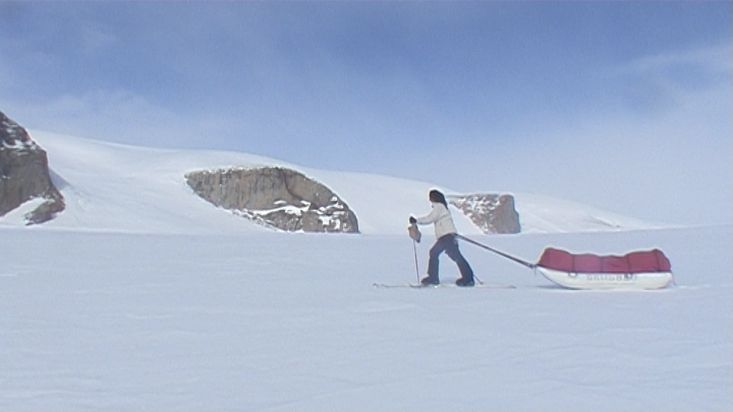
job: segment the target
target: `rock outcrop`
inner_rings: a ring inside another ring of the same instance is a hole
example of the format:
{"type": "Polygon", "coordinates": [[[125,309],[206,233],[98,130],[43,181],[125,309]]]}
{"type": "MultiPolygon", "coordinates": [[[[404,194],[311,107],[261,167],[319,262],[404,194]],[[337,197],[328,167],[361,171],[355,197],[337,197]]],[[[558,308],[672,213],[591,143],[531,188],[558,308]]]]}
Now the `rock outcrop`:
{"type": "Polygon", "coordinates": [[[31,138],[26,129],[0,112],[0,217],[15,209],[27,201],[38,198],[44,199],[43,203],[33,210],[25,215],[26,224],[38,224],[52,219],[65,208],[64,200],[61,194],[53,184],[50,177],[46,152],[35,142],[31,138]]]}
{"type": "Polygon", "coordinates": [[[215,205],[232,211],[262,224],[286,231],[358,233],[358,221],[354,212],[349,209],[348,205],[327,187],[294,170],[277,167],[265,167],[253,169],[227,169],[193,172],[186,175],[187,182],[196,194],[215,205]]]}
{"type": "Polygon", "coordinates": [[[473,223],[481,229],[484,233],[491,234],[513,234],[521,232],[521,227],[518,214],[514,205],[514,197],[511,195],[485,194],[470,194],[462,195],[448,196],[448,201],[471,219],[473,223]]]}

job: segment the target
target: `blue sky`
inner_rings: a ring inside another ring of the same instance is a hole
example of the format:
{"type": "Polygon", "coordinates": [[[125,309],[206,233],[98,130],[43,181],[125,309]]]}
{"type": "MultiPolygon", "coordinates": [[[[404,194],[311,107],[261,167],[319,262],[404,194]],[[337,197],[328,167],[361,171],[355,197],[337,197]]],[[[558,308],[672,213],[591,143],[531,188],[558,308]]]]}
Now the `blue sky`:
{"type": "Polygon", "coordinates": [[[312,167],[386,174],[429,181],[456,190],[536,192],[591,204],[640,218],[683,223],[730,222],[732,174],[731,3],[727,2],[277,2],[0,2],[0,109],[27,127],[104,140],[161,147],[236,150],[265,155],[312,167]]]}

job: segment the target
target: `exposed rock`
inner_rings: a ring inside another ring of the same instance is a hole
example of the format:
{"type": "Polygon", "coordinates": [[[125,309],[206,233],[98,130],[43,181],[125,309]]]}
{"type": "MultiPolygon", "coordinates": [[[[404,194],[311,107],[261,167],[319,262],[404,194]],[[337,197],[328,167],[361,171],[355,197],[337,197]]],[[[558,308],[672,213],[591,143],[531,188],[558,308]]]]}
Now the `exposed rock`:
{"type": "Polygon", "coordinates": [[[485,233],[490,234],[512,234],[521,232],[521,226],[519,221],[519,217],[514,205],[514,199],[512,195],[485,194],[471,194],[465,195],[448,196],[448,201],[464,213],[477,226],[485,233]]]}
{"type": "Polygon", "coordinates": [[[288,231],[358,233],[358,222],[356,216],[349,208],[346,203],[324,185],[313,180],[294,170],[276,167],[265,167],[253,169],[227,169],[193,172],[186,175],[187,182],[196,194],[215,205],[227,209],[265,225],[288,231]]]}
{"type": "Polygon", "coordinates": [[[50,177],[46,152],[32,140],[27,131],[0,111],[0,216],[3,216],[29,200],[36,198],[43,198],[47,200],[24,216],[28,225],[46,222],[65,209],[64,198],[53,184],[50,177]]]}

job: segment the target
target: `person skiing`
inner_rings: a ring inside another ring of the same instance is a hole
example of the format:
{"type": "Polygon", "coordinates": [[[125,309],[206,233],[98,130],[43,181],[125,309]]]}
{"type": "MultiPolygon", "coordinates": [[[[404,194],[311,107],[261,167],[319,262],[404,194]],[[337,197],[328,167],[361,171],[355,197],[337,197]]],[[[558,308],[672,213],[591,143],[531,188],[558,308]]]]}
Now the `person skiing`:
{"type": "Polygon", "coordinates": [[[435,228],[436,243],[430,248],[427,277],[421,280],[421,284],[426,285],[435,285],[439,284],[439,256],[444,252],[456,263],[462,276],[456,280],[456,285],[466,287],[474,286],[474,274],[469,264],[460,252],[457,240],[457,231],[450,212],[444,194],[437,190],[431,190],[429,193],[429,199],[432,205],[432,210],[428,215],[421,217],[410,216],[409,220],[410,224],[416,224],[425,225],[434,224],[435,228]]]}

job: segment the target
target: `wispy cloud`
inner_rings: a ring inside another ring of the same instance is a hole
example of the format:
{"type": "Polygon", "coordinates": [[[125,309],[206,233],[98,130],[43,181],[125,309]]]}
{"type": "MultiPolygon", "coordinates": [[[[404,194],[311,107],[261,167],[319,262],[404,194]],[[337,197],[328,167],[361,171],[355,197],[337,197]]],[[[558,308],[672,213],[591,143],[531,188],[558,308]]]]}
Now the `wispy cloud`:
{"type": "Polygon", "coordinates": [[[183,118],[167,109],[149,102],[144,96],[123,90],[97,90],[80,94],[67,94],[43,101],[17,101],[11,106],[22,114],[29,125],[51,131],[104,140],[113,140],[135,144],[157,146],[176,145],[167,139],[187,129],[189,125],[183,118]]]}
{"type": "Polygon", "coordinates": [[[650,55],[627,63],[614,70],[618,75],[633,78],[634,84],[641,84],[656,94],[655,110],[639,110],[632,105],[612,110],[600,107],[569,116],[540,132],[543,138],[532,145],[497,147],[487,150],[486,158],[454,152],[453,156],[477,164],[474,179],[504,190],[527,191],[557,195],[647,219],[679,223],[732,222],[730,205],[733,200],[733,184],[731,173],[733,162],[733,126],[732,121],[733,103],[730,56],[731,46],[720,46],[650,55]]]}
{"type": "MultiPolygon", "coordinates": [[[[29,127],[106,140],[153,146],[235,149],[276,157],[310,166],[384,173],[427,180],[455,189],[534,191],[585,201],[640,217],[659,216],[666,220],[694,221],[696,212],[673,197],[681,192],[708,199],[714,193],[730,198],[731,72],[731,46],[727,37],[722,43],[696,48],[660,49],[676,33],[658,33],[649,24],[667,24],[680,13],[647,11],[642,25],[620,34],[615,21],[571,4],[562,6],[576,13],[568,18],[553,7],[538,11],[536,6],[515,5],[505,16],[501,5],[473,4],[453,15],[453,5],[372,4],[195,3],[165,3],[97,4],[93,7],[22,7],[35,11],[15,26],[30,25],[25,36],[0,36],[0,108],[29,127]],[[527,18],[527,6],[536,18],[549,15],[557,25],[545,26],[527,18]],[[578,24],[578,16],[594,20],[600,27],[578,24]],[[650,40],[642,45],[632,44],[641,35],[650,40]],[[590,37],[581,42],[578,30],[590,37]],[[656,189],[638,190],[642,184],[656,189]]],[[[690,34],[699,32],[699,19],[683,19],[690,34]]],[[[606,5],[610,11],[628,11],[637,5],[606,5]]]]}
{"type": "Polygon", "coordinates": [[[672,51],[641,57],[621,66],[618,72],[627,74],[654,75],[668,73],[672,70],[681,68],[685,69],[700,70],[709,75],[716,75],[721,74],[729,76],[733,67],[733,49],[729,43],[714,46],[672,51]]]}
{"type": "Polygon", "coordinates": [[[733,71],[733,49],[730,43],[712,46],[691,49],[673,50],[638,58],[610,70],[612,74],[619,77],[625,82],[639,88],[637,96],[645,92],[649,101],[666,106],[687,104],[688,97],[714,88],[723,87],[730,84],[733,71]]]}

